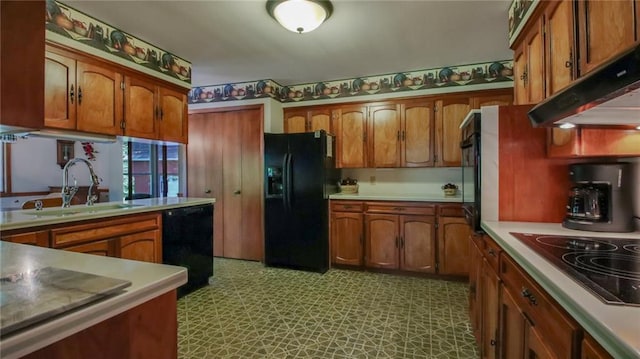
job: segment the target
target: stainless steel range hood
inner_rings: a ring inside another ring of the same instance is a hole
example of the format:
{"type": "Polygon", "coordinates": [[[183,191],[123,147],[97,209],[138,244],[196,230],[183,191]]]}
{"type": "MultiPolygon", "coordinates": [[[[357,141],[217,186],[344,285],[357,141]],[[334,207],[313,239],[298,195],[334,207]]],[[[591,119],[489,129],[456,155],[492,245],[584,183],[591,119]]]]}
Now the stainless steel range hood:
{"type": "Polygon", "coordinates": [[[593,70],[586,76],[576,81],[571,85],[535,106],[528,115],[534,127],[556,127],[569,123],[584,127],[636,128],[640,125],[640,46],[635,46],[619,56],[593,70]]]}

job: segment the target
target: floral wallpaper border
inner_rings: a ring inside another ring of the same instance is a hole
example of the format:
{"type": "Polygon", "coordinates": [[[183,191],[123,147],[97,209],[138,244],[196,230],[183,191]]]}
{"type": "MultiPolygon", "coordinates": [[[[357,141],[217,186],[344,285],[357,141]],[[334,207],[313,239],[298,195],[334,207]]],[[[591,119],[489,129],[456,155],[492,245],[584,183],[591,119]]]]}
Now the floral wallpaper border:
{"type": "Polygon", "coordinates": [[[343,98],[429,89],[466,86],[503,82],[513,82],[513,60],[508,60],[429,69],[338,80],[283,86],[270,79],[255,81],[193,87],[190,91],[188,97],[190,104],[243,100],[269,97],[284,103],[336,98],[343,98]]]}
{"type": "Polygon", "coordinates": [[[539,0],[513,0],[509,8],[508,13],[509,14],[508,25],[509,43],[512,44],[515,39],[519,34],[521,30],[521,24],[524,25],[530,15],[539,3],[539,0]]]}
{"type": "Polygon", "coordinates": [[[131,62],[183,83],[187,87],[191,87],[191,63],[177,56],[139,39],[132,35],[107,24],[58,1],[52,0],[47,0],[45,17],[46,25],[46,30],[97,49],[109,54],[131,62]]]}

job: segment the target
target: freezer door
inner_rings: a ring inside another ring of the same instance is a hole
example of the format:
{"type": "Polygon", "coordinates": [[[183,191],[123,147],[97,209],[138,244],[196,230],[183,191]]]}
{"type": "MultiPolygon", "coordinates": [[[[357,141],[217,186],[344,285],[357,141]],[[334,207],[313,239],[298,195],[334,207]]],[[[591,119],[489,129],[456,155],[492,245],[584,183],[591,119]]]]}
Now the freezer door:
{"type": "Polygon", "coordinates": [[[285,185],[286,165],[288,157],[288,142],[287,135],[283,134],[265,134],[264,141],[264,165],[265,171],[264,178],[265,198],[264,205],[265,241],[264,245],[265,251],[265,264],[272,266],[286,266],[289,262],[289,249],[287,243],[287,238],[289,238],[289,213],[285,204],[287,197],[285,196],[287,189],[285,185]]]}

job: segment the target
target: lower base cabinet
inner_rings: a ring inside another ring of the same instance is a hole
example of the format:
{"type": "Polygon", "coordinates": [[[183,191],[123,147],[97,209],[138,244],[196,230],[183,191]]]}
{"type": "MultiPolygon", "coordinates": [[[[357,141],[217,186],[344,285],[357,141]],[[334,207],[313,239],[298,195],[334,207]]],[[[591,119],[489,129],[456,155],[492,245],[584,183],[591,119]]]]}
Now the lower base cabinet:
{"type": "Polygon", "coordinates": [[[335,264],[357,266],[363,265],[363,245],[364,241],[363,230],[363,214],[350,212],[339,211],[331,213],[331,250],[332,262],[335,264]]]}
{"type": "Polygon", "coordinates": [[[613,357],[602,348],[592,337],[587,334],[583,340],[581,349],[582,349],[581,359],[613,359],[613,357]]]}
{"type": "Polygon", "coordinates": [[[438,231],[437,235],[438,247],[438,273],[449,275],[465,276],[469,274],[469,237],[471,233],[471,229],[462,216],[458,217],[448,217],[438,216],[438,231]]]}

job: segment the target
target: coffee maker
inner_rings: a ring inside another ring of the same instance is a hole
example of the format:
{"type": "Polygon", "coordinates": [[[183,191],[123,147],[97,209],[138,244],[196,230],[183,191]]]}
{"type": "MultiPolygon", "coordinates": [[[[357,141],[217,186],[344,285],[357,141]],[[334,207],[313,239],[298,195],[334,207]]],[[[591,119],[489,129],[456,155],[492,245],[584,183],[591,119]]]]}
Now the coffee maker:
{"type": "Polygon", "coordinates": [[[634,224],[632,212],[632,183],[631,164],[627,163],[585,163],[569,165],[569,173],[573,185],[569,193],[566,216],[563,222],[563,227],[580,230],[603,232],[630,232],[634,230],[634,224]]]}

